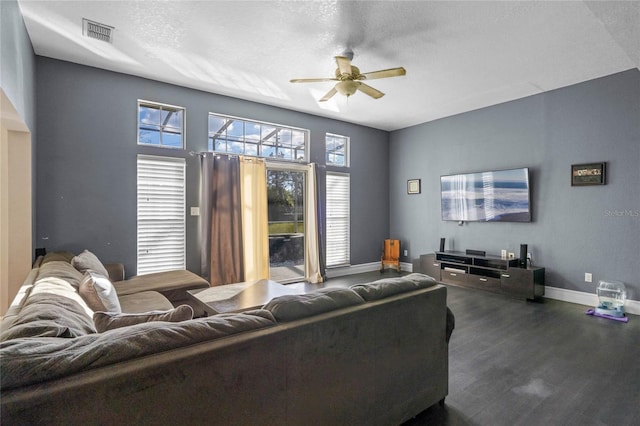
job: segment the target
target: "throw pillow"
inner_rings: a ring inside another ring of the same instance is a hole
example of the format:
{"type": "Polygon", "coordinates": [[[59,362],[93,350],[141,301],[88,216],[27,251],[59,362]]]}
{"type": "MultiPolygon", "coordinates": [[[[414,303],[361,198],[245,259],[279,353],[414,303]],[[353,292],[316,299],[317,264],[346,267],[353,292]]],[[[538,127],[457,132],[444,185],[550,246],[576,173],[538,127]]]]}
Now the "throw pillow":
{"type": "Polygon", "coordinates": [[[132,314],[126,313],[100,312],[95,312],[93,316],[94,324],[98,332],[103,332],[109,330],[147,322],[157,321],[174,322],[178,322],[193,319],[193,310],[191,306],[187,305],[181,305],[173,309],[166,311],[154,311],[143,313],[136,313],[132,314]]]}
{"type": "Polygon", "coordinates": [[[85,249],[83,252],[76,256],[72,258],[71,263],[77,270],[83,273],[89,271],[93,271],[98,273],[106,277],[109,277],[109,274],[107,270],[95,254],[85,249]]]}
{"type": "Polygon", "coordinates": [[[85,273],[79,287],[79,293],[91,309],[95,311],[121,312],[121,308],[115,288],[111,282],[106,276],[90,271],[85,273]]]}

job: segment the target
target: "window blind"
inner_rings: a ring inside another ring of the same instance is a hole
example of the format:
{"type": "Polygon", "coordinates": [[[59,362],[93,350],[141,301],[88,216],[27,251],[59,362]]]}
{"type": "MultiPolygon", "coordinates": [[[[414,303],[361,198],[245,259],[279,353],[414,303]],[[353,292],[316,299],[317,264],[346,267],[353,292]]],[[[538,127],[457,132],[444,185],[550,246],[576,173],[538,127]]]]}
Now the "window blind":
{"type": "Polygon", "coordinates": [[[348,265],[350,262],[350,177],[348,174],[336,173],[327,173],[326,182],[326,197],[327,237],[326,263],[328,267],[333,266],[348,265]]]}
{"type": "Polygon", "coordinates": [[[139,155],[137,159],[137,274],[141,275],[169,270],[185,269],[185,160],[181,158],[176,158],[139,155]]]}

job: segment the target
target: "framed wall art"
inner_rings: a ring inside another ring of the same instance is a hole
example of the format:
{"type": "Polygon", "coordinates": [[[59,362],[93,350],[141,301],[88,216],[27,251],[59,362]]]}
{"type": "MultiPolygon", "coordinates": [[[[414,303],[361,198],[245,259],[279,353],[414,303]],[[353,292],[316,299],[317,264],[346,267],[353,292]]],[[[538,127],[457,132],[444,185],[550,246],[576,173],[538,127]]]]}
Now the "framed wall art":
{"type": "Polygon", "coordinates": [[[407,193],[410,194],[420,194],[421,190],[421,180],[419,179],[411,179],[407,181],[407,193]]]}
{"type": "Polygon", "coordinates": [[[606,185],[606,162],[600,162],[598,163],[575,164],[571,166],[571,186],[606,185]]]}

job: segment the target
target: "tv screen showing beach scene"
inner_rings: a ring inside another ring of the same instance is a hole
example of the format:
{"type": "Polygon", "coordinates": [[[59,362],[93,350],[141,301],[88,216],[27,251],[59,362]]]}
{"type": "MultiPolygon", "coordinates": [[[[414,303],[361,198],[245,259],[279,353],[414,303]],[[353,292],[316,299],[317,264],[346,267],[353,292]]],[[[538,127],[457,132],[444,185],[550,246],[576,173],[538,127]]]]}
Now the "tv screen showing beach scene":
{"type": "Polygon", "coordinates": [[[515,169],[441,176],[441,197],[442,219],[456,221],[482,221],[531,222],[530,204],[529,175],[528,167],[515,169]]]}

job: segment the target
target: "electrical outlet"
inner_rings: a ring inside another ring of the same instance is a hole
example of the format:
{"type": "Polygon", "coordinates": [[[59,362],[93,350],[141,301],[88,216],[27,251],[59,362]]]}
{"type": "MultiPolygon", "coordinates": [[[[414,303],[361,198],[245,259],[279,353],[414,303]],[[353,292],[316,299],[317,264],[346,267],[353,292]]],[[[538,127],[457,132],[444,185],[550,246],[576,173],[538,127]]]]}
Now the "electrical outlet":
{"type": "Polygon", "coordinates": [[[511,252],[509,252],[508,255],[508,259],[515,259],[515,253],[511,252]]]}
{"type": "Polygon", "coordinates": [[[408,250],[404,250],[404,255],[405,257],[408,256],[408,250]]]}
{"type": "Polygon", "coordinates": [[[584,276],[585,282],[591,283],[592,281],[592,273],[585,273],[585,278],[584,276]]]}

